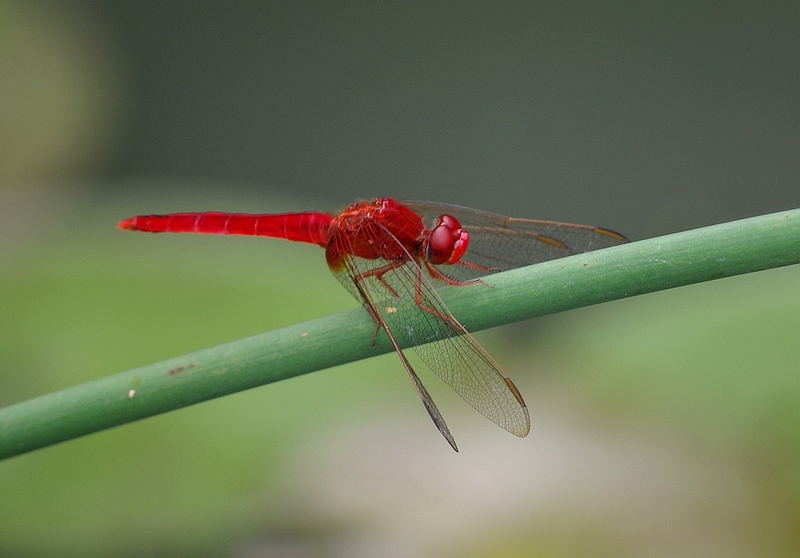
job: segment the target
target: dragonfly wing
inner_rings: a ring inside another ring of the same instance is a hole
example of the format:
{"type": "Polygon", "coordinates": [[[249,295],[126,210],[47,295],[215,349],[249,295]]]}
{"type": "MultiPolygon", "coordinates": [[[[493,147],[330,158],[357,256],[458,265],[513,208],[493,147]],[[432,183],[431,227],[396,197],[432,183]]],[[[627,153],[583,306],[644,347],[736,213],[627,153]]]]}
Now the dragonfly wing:
{"type": "Polygon", "coordinates": [[[397,310],[389,313],[387,319],[396,335],[414,347],[423,362],[476,410],[503,428],[518,436],[525,436],[530,430],[530,421],[528,411],[516,388],[497,363],[452,315],[416,262],[410,261],[391,272],[394,277],[390,278],[397,291],[403,285],[403,297],[398,301],[397,310]]]}
{"type": "MultiPolygon", "coordinates": [[[[458,452],[457,444],[440,412],[403,352],[386,320],[382,310],[385,306],[376,302],[375,295],[385,298],[393,296],[392,292],[378,280],[368,274],[386,263],[381,259],[372,260],[355,257],[349,254],[341,253],[331,255],[335,257],[328,261],[339,261],[341,265],[331,268],[332,272],[356,299],[364,303],[378,326],[383,328],[389,338],[406,370],[427,412],[437,428],[454,450],[458,452]]],[[[337,251],[337,246],[329,245],[328,250],[337,251]]]]}
{"type": "Polygon", "coordinates": [[[339,273],[340,281],[351,280],[349,291],[363,289],[365,298],[401,345],[412,345],[425,364],[476,410],[503,428],[518,436],[525,436],[530,430],[530,421],[528,411],[515,386],[493,359],[452,315],[413,256],[407,253],[408,259],[388,266],[385,260],[371,260],[349,256],[352,268],[345,278],[339,273]],[[379,277],[373,273],[382,266],[387,267],[379,277]],[[352,282],[354,277],[361,277],[356,288],[352,282]]]}
{"type": "Polygon", "coordinates": [[[479,267],[488,268],[493,271],[502,271],[567,256],[617,245],[628,241],[625,237],[607,229],[589,226],[538,220],[512,218],[497,214],[453,205],[427,202],[403,202],[421,216],[426,227],[430,228],[440,214],[452,214],[469,234],[469,246],[462,262],[476,264],[481,267],[456,264],[437,266],[444,274],[458,280],[468,280],[485,275],[490,272],[479,267]]]}

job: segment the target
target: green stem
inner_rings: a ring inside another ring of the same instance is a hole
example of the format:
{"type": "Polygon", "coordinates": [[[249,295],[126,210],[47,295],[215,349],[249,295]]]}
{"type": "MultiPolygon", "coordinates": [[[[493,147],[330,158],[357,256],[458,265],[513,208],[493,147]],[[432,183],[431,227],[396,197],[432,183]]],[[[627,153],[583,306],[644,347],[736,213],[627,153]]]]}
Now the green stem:
{"type": "MultiPolygon", "coordinates": [[[[123,372],[0,409],[0,459],[238,391],[391,351],[389,342],[381,333],[372,347],[374,324],[367,312],[358,308],[123,372]]],[[[495,288],[479,285],[441,289],[441,295],[455,316],[472,332],[524,319],[694,283],[782,266],[800,263],[800,209],[796,209],[656,238],[556,260],[491,276],[486,280],[495,288]]]]}

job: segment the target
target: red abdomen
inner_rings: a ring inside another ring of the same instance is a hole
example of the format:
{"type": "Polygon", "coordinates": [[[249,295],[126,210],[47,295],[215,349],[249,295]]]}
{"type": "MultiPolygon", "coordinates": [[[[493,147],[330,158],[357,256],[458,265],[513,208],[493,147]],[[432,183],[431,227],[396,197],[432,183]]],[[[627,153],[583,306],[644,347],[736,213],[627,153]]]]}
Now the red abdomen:
{"type": "Polygon", "coordinates": [[[325,247],[330,239],[333,216],[320,212],[311,212],[276,214],[253,214],[210,212],[201,213],[178,213],[162,215],[145,215],[128,218],[118,222],[118,227],[125,229],[152,232],[231,234],[266,236],[316,244],[325,247]]]}

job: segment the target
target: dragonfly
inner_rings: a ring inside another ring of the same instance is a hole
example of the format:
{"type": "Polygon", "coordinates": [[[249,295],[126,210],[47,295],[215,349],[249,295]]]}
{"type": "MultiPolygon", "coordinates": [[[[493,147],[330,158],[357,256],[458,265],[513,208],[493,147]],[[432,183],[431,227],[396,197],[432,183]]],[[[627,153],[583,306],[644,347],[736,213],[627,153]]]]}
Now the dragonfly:
{"type": "Polygon", "coordinates": [[[324,247],[328,267],[343,286],[367,309],[376,327],[372,343],[382,329],[393,346],[435,426],[457,453],[458,447],[442,415],[401,348],[411,345],[424,363],[479,413],[514,435],[524,438],[530,431],[530,417],[525,402],[512,380],[447,308],[436,287],[480,284],[490,287],[482,278],[493,273],[628,242],[625,236],[605,228],[548,221],[512,218],[489,212],[441,203],[397,200],[383,197],[353,203],[337,215],[316,211],[268,214],[201,212],[141,215],[124,219],[117,224],[120,229],[150,232],[195,233],[264,236],[314,244],[324,247]]]}

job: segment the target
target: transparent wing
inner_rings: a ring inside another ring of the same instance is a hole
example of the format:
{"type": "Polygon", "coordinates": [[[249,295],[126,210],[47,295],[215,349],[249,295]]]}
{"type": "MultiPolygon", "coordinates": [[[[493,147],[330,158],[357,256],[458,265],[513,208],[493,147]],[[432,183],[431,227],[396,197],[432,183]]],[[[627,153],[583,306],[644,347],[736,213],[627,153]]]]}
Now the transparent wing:
{"type": "Polygon", "coordinates": [[[437,266],[445,275],[460,280],[468,280],[493,272],[506,270],[625,243],[628,239],[613,231],[597,227],[547,221],[513,218],[493,213],[452,205],[432,202],[405,201],[401,202],[420,215],[427,228],[431,228],[439,214],[453,214],[470,236],[469,247],[463,259],[466,264],[472,263],[490,270],[467,265],[447,265],[437,266]]]}
{"type": "Polygon", "coordinates": [[[503,428],[518,436],[525,436],[530,430],[530,421],[528,411],[515,386],[491,357],[452,315],[438,295],[413,254],[406,253],[407,259],[390,262],[381,258],[369,259],[343,254],[345,265],[331,269],[343,285],[359,300],[363,299],[356,282],[368,298],[372,306],[400,344],[415,345],[415,349],[425,364],[476,410],[503,428]]]}

